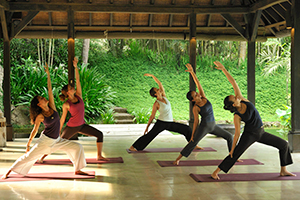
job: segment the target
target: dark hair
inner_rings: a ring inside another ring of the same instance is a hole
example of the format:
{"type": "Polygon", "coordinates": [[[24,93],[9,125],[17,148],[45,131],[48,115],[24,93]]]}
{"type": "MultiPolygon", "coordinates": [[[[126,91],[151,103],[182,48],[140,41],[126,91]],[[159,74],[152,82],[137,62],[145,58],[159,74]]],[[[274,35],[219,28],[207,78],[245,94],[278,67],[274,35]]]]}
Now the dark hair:
{"type": "Polygon", "coordinates": [[[34,124],[35,122],[36,117],[40,114],[41,114],[42,110],[42,108],[41,108],[37,105],[39,102],[38,97],[39,97],[37,94],[36,97],[35,95],[31,101],[30,106],[30,114],[31,124],[34,124]]]}
{"type": "Polygon", "coordinates": [[[192,90],[190,91],[186,94],[186,98],[190,101],[192,102],[192,106],[196,105],[195,104],[195,101],[193,101],[193,98],[191,93],[194,92],[192,90]]]}
{"type": "MultiPolygon", "coordinates": [[[[63,93],[61,93],[59,96],[59,97],[61,101],[64,101],[69,97],[67,96],[63,93]]],[[[68,83],[66,86],[65,84],[61,90],[61,92],[64,92],[62,91],[67,92],[68,92],[68,83]]]]}
{"type": "Polygon", "coordinates": [[[156,96],[156,92],[155,89],[154,91],[155,87],[152,87],[149,92],[152,97],[158,97],[156,96]]]}
{"type": "Polygon", "coordinates": [[[229,110],[231,113],[235,113],[237,110],[237,108],[232,105],[235,103],[229,100],[229,96],[227,96],[224,100],[224,108],[225,110],[229,110]]]}

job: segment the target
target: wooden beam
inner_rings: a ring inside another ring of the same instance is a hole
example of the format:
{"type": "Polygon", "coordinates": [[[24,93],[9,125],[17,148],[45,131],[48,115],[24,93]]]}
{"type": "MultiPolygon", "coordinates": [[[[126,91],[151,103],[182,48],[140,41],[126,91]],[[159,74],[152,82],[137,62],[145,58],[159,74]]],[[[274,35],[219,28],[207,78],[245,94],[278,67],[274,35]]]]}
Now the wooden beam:
{"type": "Polygon", "coordinates": [[[231,16],[232,15],[226,14],[221,14],[222,17],[237,31],[240,35],[246,39],[247,39],[245,35],[245,29],[236,22],[231,16]]]}
{"type": "Polygon", "coordinates": [[[255,53],[256,47],[255,49],[256,43],[254,42],[249,41],[248,44],[247,62],[247,99],[253,103],[255,106],[255,58],[255,53]]]}
{"type": "Polygon", "coordinates": [[[32,20],[39,12],[40,11],[31,11],[33,12],[29,12],[26,17],[22,19],[22,20],[17,26],[14,30],[12,34],[11,39],[13,38],[21,32],[32,20]]]}
{"type": "Polygon", "coordinates": [[[252,25],[252,30],[251,30],[252,32],[250,36],[251,37],[250,40],[251,42],[255,42],[257,35],[259,23],[261,19],[261,16],[262,10],[258,10],[255,14],[252,25]]]}
{"type": "Polygon", "coordinates": [[[110,26],[113,26],[113,13],[111,13],[110,16],[110,26]]]}
{"type": "Polygon", "coordinates": [[[48,15],[49,22],[49,26],[52,26],[52,12],[49,12],[48,15]]]}
{"type": "Polygon", "coordinates": [[[5,12],[2,7],[1,9],[0,7],[0,12],[1,22],[3,37],[4,41],[9,41],[8,31],[6,19],[5,12]]]}
{"type": "Polygon", "coordinates": [[[207,17],[206,26],[209,27],[210,25],[211,19],[211,15],[209,13],[207,17]]]}
{"type": "Polygon", "coordinates": [[[49,12],[51,11],[64,12],[70,8],[76,12],[95,12],[116,13],[114,12],[123,13],[145,13],[175,14],[187,14],[191,13],[212,14],[218,14],[222,13],[227,14],[245,14],[250,12],[250,8],[243,6],[233,6],[229,5],[225,6],[214,6],[216,5],[202,6],[190,5],[186,6],[170,5],[169,6],[151,5],[146,6],[142,5],[139,6],[130,4],[118,5],[103,5],[99,4],[73,3],[67,3],[63,4],[55,3],[45,3],[41,2],[37,3],[27,2],[9,2],[10,7],[9,10],[13,12],[34,11],[42,11],[49,12]]]}
{"type": "Polygon", "coordinates": [[[89,26],[92,26],[92,13],[89,13],[89,26]]]}
{"type": "Polygon", "coordinates": [[[150,14],[149,17],[149,24],[148,22],[150,28],[151,27],[152,27],[153,18],[153,14],[150,14]]]}
{"type": "Polygon", "coordinates": [[[250,6],[250,12],[254,12],[258,10],[263,10],[277,4],[288,1],[289,0],[262,0],[258,1],[250,6]]]}
{"type": "Polygon", "coordinates": [[[9,10],[9,2],[6,0],[0,0],[0,8],[1,8],[5,10],[9,10]]]}

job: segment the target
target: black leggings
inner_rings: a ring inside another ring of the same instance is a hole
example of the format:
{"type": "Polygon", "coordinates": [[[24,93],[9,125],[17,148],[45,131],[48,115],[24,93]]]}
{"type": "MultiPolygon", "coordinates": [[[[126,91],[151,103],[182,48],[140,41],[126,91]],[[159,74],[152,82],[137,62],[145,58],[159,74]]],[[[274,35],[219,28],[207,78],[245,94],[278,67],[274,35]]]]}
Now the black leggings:
{"type": "Polygon", "coordinates": [[[146,148],[149,143],[161,132],[165,130],[176,132],[181,134],[185,136],[186,140],[189,141],[191,137],[192,131],[190,127],[184,124],[173,122],[167,122],[159,120],[157,120],[152,129],[145,135],[144,135],[139,138],[135,142],[132,146],[136,149],[138,150],[142,150],[146,148]]]}
{"type": "Polygon", "coordinates": [[[223,129],[217,125],[216,126],[215,121],[211,122],[202,122],[198,125],[196,130],[194,134],[193,141],[191,141],[185,146],[181,152],[181,155],[187,157],[189,156],[201,139],[208,133],[210,133],[219,137],[221,137],[227,141],[228,150],[230,151],[232,146],[233,138],[232,134],[229,132],[223,129]]]}
{"type": "Polygon", "coordinates": [[[288,144],[288,142],[276,136],[271,134],[264,131],[264,128],[260,128],[260,129],[254,132],[244,131],[238,143],[233,152],[233,158],[229,155],[225,158],[219,166],[220,169],[226,173],[228,172],[230,168],[234,165],[237,160],[245,151],[245,150],[255,142],[260,142],[260,143],[272,146],[278,149],[279,150],[280,162],[281,166],[285,166],[293,163],[291,156],[290,151],[288,144]]]}
{"type": "Polygon", "coordinates": [[[93,136],[97,138],[97,143],[99,142],[103,142],[103,133],[97,129],[89,125],[85,124],[83,124],[83,125],[75,127],[71,127],[67,126],[65,127],[62,133],[61,138],[68,139],[69,139],[77,133],[80,133],[89,136],[93,136]]]}

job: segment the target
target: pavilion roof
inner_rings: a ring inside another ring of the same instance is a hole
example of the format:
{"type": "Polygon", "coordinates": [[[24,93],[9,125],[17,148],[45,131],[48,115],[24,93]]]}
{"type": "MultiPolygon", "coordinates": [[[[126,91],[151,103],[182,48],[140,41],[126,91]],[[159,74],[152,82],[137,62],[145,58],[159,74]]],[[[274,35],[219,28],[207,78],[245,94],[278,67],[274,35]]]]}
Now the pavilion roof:
{"type": "Polygon", "coordinates": [[[2,38],[67,38],[69,24],[74,25],[75,38],[109,38],[166,39],[184,39],[189,38],[190,13],[196,13],[196,21],[197,39],[212,40],[249,40],[249,21],[255,19],[257,13],[261,12],[260,17],[257,21],[258,25],[257,30],[257,41],[264,40],[271,37],[281,37],[287,35],[289,32],[286,24],[290,22],[292,0],[0,0],[0,11],[2,30],[2,38]]]}

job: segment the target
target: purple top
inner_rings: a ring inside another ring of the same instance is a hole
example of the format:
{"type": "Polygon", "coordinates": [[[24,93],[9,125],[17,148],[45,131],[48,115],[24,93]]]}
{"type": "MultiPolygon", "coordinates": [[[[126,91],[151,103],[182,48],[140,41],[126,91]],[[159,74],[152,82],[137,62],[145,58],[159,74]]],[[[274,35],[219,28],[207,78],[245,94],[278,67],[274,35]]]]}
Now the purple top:
{"type": "Polygon", "coordinates": [[[43,132],[43,134],[51,138],[56,139],[59,137],[60,127],[60,120],[59,115],[57,111],[54,111],[52,115],[48,117],[44,117],[44,121],[43,122],[45,126],[45,128],[43,132]]]}

